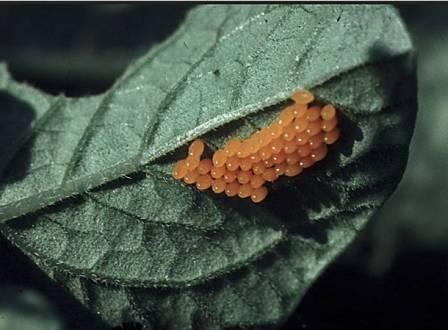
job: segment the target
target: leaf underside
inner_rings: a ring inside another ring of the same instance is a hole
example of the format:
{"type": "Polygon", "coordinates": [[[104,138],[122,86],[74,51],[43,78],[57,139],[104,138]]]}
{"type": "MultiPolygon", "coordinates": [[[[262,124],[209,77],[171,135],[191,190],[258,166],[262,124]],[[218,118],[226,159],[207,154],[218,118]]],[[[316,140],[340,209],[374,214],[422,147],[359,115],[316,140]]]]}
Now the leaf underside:
{"type": "Polygon", "coordinates": [[[185,22],[173,36],[132,65],[108,92],[102,95],[76,99],[49,96],[11,80],[5,68],[0,68],[0,101],[7,105],[0,109],[1,118],[14,123],[14,129],[0,130],[0,138],[8,142],[0,151],[0,169],[3,173],[0,189],[1,232],[85,305],[113,326],[131,320],[156,328],[222,328],[240,326],[278,325],[288,317],[317,276],[349,243],[397,186],[405,166],[416,113],[415,77],[411,42],[396,12],[389,6],[287,5],[199,6],[190,13],[185,22]],[[170,174],[174,162],[185,154],[185,144],[200,135],[211,149],[219,147],[231,136],[245,136],[268,123],[297,88],[310,88],[321,102],[332,102],[340,111],[342,136],[325,160],[293,179],[281,179],[271,186],[269,198],[260,205],[204,193],[173,179],[170,174]]]}

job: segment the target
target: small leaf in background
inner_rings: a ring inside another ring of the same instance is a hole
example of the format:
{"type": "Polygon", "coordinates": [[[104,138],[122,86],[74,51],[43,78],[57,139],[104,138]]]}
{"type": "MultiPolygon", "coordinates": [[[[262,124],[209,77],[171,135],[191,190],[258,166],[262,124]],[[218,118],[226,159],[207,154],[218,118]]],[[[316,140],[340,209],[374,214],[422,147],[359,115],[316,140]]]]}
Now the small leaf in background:
{"type": "Polygon", "coordinates": [[[48,97],[35,90],[16,84],[4,73],[3,91],[19,102],[27,102],[36,113],[17,141],[17,147],[5,150],[5,158],[15,156],[4,173],[0,199],[1,232],[67,289],[83,304],[111,325],[132,321],[156,328],[216,328],[278,325],[285,321],[318,275],[350,242],[396,187],[404,170],[416,112],[415,75],[411,41],[397,13],[389,6],[285,5],[230,5],[226,6],[201,6],[190,12],[185,22],[175,34],[132,65],[109,91],[101,95],[82,98],[48,97]],[[202,193],[173,179],[170,172],[188,142],[200,135],[209,146],[220,147],[227,137],[241,137],[265,125],[277,114],[288,97],[299,88],[311,89],[320,101],[333,103],[341,113],[341,138],[327,159],[297,178],[277,180],[267,200],[258,206],[246,201],[223,199],[211,194],[202,193]],[[42,97],[47,103],[31,103],[42,97]]]}

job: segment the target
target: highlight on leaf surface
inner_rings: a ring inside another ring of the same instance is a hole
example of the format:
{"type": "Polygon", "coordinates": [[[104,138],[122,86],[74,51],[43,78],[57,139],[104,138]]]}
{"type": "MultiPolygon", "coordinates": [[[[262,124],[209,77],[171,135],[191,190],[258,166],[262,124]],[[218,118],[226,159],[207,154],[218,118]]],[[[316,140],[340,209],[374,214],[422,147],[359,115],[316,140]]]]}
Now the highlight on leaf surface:
{"type": "Polygon", "coordinates": [[[130,320],[155,329],[208,329],[278,327],[291,315],[310,286],[351,241],[394,190],[405,168],[416,111],[415,71],[411,41],[396,11],[391,6],[349,5],[203,5],[191,11],[178,31],[131,66],[106,94],[77,99],[50,96],[13,81],[4,67],[0,67],[0,91],[9,95],[8,105],[0,108],[2,119],[26,105],[32,113],[24,131],[12,138],[10,147],[1,149],[0,169],[4,169],[0,186],[0,232],[56,281],[69,291],[82,305],[113,327],[130,320]],[[245,203],[236,198],[250,199],[259,204],[245,203]]]}
{"type": "Polygon", "coordinates": [[[283,175],[293,177],[302,173],[303,169],[311,167],[314,163],[323,160],[329,151],[327,145],[333,144],[338,140],[340,133],[337,123],[336,111],[333,105],[327,104],[322,107],[316,104],[310,105],[315,99],[311,91],[299,90],[294,93],[291,98],[295,103],[285,107],[270,125],[255,132],[246,139],[242,140],[231,138],[224,147],[214,152],[212,158],[201,158],[204,151],[204,143],[199,139],[192,142],[188,149],[188,157],[176,162],[172,174],[175,179],[183,179],[186,184],[196,184],[197,189],[202,191],[212,188],[213,192],[218,193],[226,192],[227,196],[232,197],[237,195],[242,198],[250,197],[253,203],[260,203],[268,196],[268,190],[264,182],[274,182],[283,175]],[[220,176],[224,176],[228,179],[223,181],[220,176]],[[222,171],[221,175],[217,176],[217,171],[222,171]],[[296,152],[296,157],[290,156],[296,152]],[[253,165],[258,165],[254,170],[253,165]]]}

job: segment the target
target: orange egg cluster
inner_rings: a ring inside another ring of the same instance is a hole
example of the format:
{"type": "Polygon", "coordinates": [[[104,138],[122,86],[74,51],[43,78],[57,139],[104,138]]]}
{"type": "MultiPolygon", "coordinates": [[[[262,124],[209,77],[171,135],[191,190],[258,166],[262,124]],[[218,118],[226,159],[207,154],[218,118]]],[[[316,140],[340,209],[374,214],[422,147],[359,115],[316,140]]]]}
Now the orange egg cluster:
{"type": "Polygon", "coordinates": [[[290,177],[297,176],[306,168],[323,159],[327,154],[329,145],[334,143],[338,140],[340,133],[335,109],[330,103],[322,107],[313,103],[314,95],[308,91],[302,90],[297,92],[291,97],[294,103],[284,108],[280,114],[271,125],[256,132],[245,140],[235,139],[229,140],[222,149],[217,150],[210,159],[201,157],[204,151],[204,143],[200,140],[196,140],[189,146],[188,157],[177,162],[173,171],[174,178],[181,180],[188,184],[195,184],[198,190],[212,189],[214,193],[224,193],[230,197],[238,195],[241,199],[250,197],[253,202],[258,203],[264,200],[268,193],[265,182],[273,182],[283,175],[290,177]]]}

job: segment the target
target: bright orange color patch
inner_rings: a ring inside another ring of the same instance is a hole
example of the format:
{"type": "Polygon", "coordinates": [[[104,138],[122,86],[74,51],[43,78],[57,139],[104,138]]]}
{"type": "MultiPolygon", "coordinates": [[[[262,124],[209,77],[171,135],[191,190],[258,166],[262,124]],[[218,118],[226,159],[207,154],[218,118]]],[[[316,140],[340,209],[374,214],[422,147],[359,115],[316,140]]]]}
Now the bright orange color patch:
{"type": "Polygon", "coordinates": [[[340,136],[340,130],[337,126],[337,112],[333,105],[327,104],[322,107],[314,102],[314,95],[308,91],[302,90],[295,93],[291,98],[295,102],[285,107],[271,125],[256,132],[244,140],[230,139],[223,148],[215,151],[211,159],[205,158],[200,160],[204,149],[204,144],[200,139],[193,141],[189,148],[188,157],[177,162],[172,172],[174,179],[183,180],[188,184],[195,184],[199,190],[206,190],[211,188],[215,193],[224,193],[230,197],[250,198],[254,203],[259,203],[267,197],[268,193],[266,182],[274,182],[281,176],[293,177],[301,174],[303,170],[310,167],[325,158],[328,152],[328,146],[336,142],[340,136]]]}

